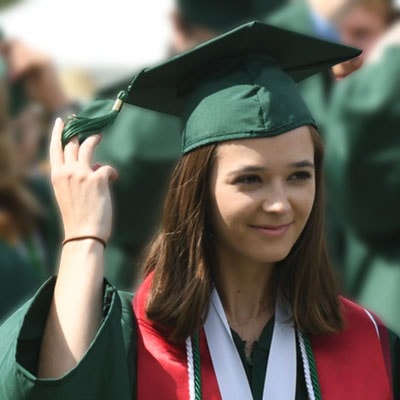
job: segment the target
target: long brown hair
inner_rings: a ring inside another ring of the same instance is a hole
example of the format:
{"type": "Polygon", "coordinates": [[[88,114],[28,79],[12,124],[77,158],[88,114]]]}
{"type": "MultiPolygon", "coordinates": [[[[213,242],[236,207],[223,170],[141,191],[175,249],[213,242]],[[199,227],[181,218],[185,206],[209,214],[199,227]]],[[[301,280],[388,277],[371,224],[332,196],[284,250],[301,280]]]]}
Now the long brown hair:
{"type": "MultiPolygon", "coordinates": [[[[214,253],[212,236],[210,237],[211,225],[207,219],[210,199],[209,192],[209,185],[216,144],[200,148],[185,155],[179,162],[174,171],[166,198],[160,229],[149,249],[144,264],[145,276],[154,271],[152,286],[146,308],[148,318],[163,327],[168,327],[170,339],[180,341],[200,330],[208,311],[211,291],[213,287],[213,273],[214,253]]],[[[336,285],[328,257],[324,237],[323,216],[324,212],[322,167],[323,159],[323,147],[318,133],[312,128],[311,132],[314,145],[314,158],[316,178],[316,193],[313,208],[305,228],[289,254],[283,261],[279,262],[273,273],[274,288],[279,287],[292,305],[294,320],[299,329],[312,334],[327,334],[339,331],[343,325],[336,285]]]]}

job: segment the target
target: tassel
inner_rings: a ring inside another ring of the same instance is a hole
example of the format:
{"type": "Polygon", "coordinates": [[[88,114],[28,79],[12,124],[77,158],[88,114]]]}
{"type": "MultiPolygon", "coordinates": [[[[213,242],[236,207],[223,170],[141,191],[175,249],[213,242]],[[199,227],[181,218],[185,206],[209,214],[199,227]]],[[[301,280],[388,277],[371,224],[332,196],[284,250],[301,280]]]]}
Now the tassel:
{"type": "Polygon", "coordinates": [[[122,107],[126,96],[126,91],[121,91],[118,95],[117,99],[114,102],[109,100],[96,100],[88,105],[79,115],[73,115],[69,117],[62,134],[62,145],[65,146],[70,139],[79,134],[79,141],[82,142],[91,135],[99,133],[106,127],[110,125],[114,122],[122,107]]]}

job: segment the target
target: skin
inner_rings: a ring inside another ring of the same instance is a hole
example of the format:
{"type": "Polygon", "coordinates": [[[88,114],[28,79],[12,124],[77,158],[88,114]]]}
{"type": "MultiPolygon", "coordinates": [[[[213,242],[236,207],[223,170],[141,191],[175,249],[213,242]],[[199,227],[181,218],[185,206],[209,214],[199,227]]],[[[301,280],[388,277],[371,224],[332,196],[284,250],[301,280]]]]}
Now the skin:
{"type": "Polygon", "coordinates": [[[254,341],[259,337],[263,328],[273,313],[273,305],[268,295],[268,288],[271,272],[276,262],[285,258],[300,235],[309,217],[315,197],[314,148],[308,127],[301,127],[282,135],[270,138],[250,139],[227,142],[219,145],[211,179],[212,218],[217,246],[218,265],[217,274],[217,286],[228,320],[241,337],[250,344],[246,350],[249,356],[254,341]]]}
{"type": "MultiPolygon", "coordinates": [[[[100,325],[102,314],[102,293],[104,270],[103,262],[104,250],[101,242],[91,239],[68,242],[62,249],[58,278],[43,338],[37,375],[42,378],[58,378],[74,367],[83,356],[94,337],[100,325]]],[[[111,232],[112,213],[109,186],[109,182],[117,178],[116,170],[108,166],[92,165],[93,152],[100,139],[99,135],[92,136],[80,146],[77,138],[72,139],[63,150],[61,145],[62,121],[57,119],[52,134],[50,148],[51,178],[62,219],[66,238],[89,235],[99,237],[107,241],[111,232]]]]}

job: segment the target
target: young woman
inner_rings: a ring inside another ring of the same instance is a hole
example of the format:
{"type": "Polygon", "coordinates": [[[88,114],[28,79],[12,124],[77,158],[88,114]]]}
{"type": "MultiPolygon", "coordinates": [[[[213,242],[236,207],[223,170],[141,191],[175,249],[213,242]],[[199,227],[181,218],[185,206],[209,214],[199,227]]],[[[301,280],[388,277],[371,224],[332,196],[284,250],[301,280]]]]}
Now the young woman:
{"type": "MultiPolygon", "coordinates": [[[[12,344],[3,345],[0,367],[0,396],[6,399],[80,398],[85,399],[318,399],[393,399],[390,337],[387,330],[369,313],[353,303],[339,298],[326,253],[322,232],[322,147],[312,118],[298,94],[292,79],[299,80],[325,67],[357,54],[354,50],[257,23],[250,23],[137,76],[123,99],[129,102],[180,115],[184,126],[182,159],[175,170],[167,197],[161,226],[144,263],[146,277],[133,299],[128,294],[118,293],[103,280],[103,251],[111,230],[111,206],[108,183],[118,177],[116,171],[109,166],[92,165],[93,152],[100,138],[97,134],[81,142],[75,137],[67,141],[72,125],[63,132],[63,122],[57,120],[52,137],[50,153],[54,188],[64,222],[65,238],[57,281],[46,284],[31,303],[2,326],[0,339],[13,338],[12,344]]],[[[80,119],[89,130],[79,132],[86,135],[112,114],[92,119],[80,119]]]]}

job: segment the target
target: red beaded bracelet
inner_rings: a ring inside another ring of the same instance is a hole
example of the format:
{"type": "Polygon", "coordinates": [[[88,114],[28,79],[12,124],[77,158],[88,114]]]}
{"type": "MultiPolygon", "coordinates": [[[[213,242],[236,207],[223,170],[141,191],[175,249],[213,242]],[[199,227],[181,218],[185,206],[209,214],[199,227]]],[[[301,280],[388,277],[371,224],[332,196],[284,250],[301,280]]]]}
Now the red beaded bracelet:
{"type": "Polygon", "coordinates": [[[79,237],[75,237],[66,239],[62,242],[62,246],[63,246],[67,243],[73,241],[75,241],[87,239],[92,239],[98,241],[106,248],[106,241],[103,239],[96,236],[77,236],[79,237]]]}

